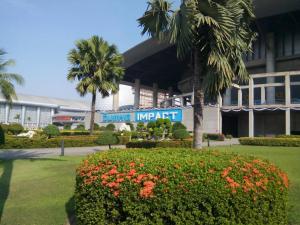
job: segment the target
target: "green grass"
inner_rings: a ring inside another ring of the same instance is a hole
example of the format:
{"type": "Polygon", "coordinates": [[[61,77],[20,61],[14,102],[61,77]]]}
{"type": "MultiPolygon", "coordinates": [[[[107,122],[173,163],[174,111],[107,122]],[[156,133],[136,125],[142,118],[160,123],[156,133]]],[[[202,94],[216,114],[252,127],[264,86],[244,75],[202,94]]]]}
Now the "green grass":
{"type": "MultiPolygon", "coordinates": [[[[72,208],[72,201],[70,201],[74,191],[75,173],[75,169],[83,157],[56,157],[49,159],[30,159],[7,161],[0,160],[0,218],[2,214],[0,224],[13,225],[41,225],[54,225],[65,224],[67,216],[67,212],[72,208]]],[[[300,157],[300,148],[241,146],[235,146],[233,147],[215,147],[223,151],[232,151],[244,154],[255,155],[270,160],[287,172],[291,180],[291,184],[289,200],[290,210],[289,217],[292,225],[300,224],[300,165],[299,161],[300,157]]]]}

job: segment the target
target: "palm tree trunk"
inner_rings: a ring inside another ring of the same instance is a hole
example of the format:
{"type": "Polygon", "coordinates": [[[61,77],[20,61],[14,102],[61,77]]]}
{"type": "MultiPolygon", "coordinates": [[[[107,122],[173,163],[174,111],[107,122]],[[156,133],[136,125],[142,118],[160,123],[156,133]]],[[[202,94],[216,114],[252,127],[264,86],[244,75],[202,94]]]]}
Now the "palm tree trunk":
{"type": "Polygon", "coordinates": [[[91,109],[91,113],[90,128],[90,135],[92,135],[94,130],[95,113],[96,109],[95,111],[96,99],[96,95],[95,91],[92,95],[92,100],[91,109]]]}
{"type": "Polygon", "coordinates": [[[203,119],[204,99],[203,78],[203,71],[201,67],[200,58],[200,56],[198,50],[194,50],[194,105],[193,109],[194,113],[194,134],[193,147],[196,149],[202,149],[203,124],[203,119]]]}

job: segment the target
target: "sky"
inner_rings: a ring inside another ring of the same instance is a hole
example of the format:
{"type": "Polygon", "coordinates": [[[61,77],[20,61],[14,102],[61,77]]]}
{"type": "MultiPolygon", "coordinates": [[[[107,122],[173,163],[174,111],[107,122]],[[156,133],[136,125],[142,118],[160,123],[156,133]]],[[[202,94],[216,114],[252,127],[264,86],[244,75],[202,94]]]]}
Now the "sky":
{"type": "MultiPolygon", "coordinates": [[[[25,79],[25,86],[16,88],[17,93],[72,99],[82,99],[75,90],[75,83],[71,83],[65,79],[70,65],[67,60],[67,55],[70,49],[72,49],[76,40],[89,38],[93,35],[99,35],[109,42],[117,45],[121,54],[142,41],[147,39],[147,36],[141,37],[141,29],[136,21],[143,13],[146,9],[147,5],[147,0],[0,0],[0,25],[1,29],[0,40],[0,48],[2,48],[8,53],[5,58],[16,60],[16,66],[8,68],[8,72],[13,72],[21,74],[25,79]]],[[[121,94],[121,102],[127,97],[121,94]]]]}

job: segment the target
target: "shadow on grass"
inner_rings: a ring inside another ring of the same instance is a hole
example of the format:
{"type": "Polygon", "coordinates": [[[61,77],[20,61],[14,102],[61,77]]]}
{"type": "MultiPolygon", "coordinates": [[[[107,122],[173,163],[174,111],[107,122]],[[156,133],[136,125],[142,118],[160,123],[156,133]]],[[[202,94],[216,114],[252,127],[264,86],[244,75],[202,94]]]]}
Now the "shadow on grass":
{"type": "Polygon", "coordinates": [[[76,225],[75,207],[75,200],[73,195],[65,205],[65,209],[67,214],[68,220],[66,224],[72,225],[76,225]]]}
{"type": "Polygon", "coordinates": [[[2,175],[0,179],[0,222],[1,222],[3,214],[4,207],[9,194],[11,177],[12,175],[13,165],[13,161],[11,160],[7,160],[9,161],[0,161],[2,164],[3,171],[2,175]]]}

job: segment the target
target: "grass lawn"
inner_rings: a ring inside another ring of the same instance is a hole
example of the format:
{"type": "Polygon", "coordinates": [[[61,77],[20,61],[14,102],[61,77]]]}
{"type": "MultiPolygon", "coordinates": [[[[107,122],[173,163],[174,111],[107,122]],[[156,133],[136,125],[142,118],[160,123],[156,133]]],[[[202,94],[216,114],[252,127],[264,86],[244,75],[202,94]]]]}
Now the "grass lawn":
{"type": "MultiPolygon", "coordinates": [[[[37,224],[50,225],[65,224],[67,216],[67,212],[72,208],[72,201],[70,201],[74,191],[75,173],[75,169],[83,157],[56,157],[49,159],[29,159],[9,161],[0,161],[0,217],[1,218],[0,224],[15,225],[32,225],[37,224]]],[[[290,199],[289,203],[291,207],[289,217],[292,224],[300,224],[300,165],[299,161],[300,157],[300,148],[264,147],[233,146],[235,147],[216,147],[222,151],[233,151],[242,154],[248,154],[257,156],[268,159],[283,169],[288,173],[291,180],[290,199]]]]}

